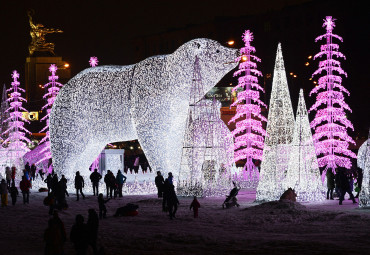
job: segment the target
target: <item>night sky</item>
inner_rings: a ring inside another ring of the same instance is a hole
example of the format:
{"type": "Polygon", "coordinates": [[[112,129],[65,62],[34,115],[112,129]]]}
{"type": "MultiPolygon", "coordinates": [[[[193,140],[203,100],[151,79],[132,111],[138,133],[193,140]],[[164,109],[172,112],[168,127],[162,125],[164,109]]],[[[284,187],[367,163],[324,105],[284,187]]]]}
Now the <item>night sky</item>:
{"type": "MultiPolygon", "coordinates": [[[[11,72],[16,69],[21,73],[21,84],[24,88],[24,69],[25,59],[28,55],[28,46],[31,40],[29,33],[29,24],[27,14],[27,10],[31,9],[35,10],[34,21],[42,24],[48,28],[57,28],[63,30],[64,34],[54,34],[46,36],[47,42],[55,42],[55,53],[71,64],[72,74],[76,74],[88,66],[88,61],[91,56],[98,56],[100,65],[111,64],[121,65],[132,64],[133,60],[127,58],[127,53],[134,50],[134,46],[129,44],[131,39],[174,29],[180,29],[188,25],[195,25],[209,23],[220,17],[237,18],[243,16],[259,15],[270,12],[278,12],[284,8],[306,4],[312,2],[317,4],[317,11],[326,15],[332,15],[338,20],[335,32],[344,38],[344,43],[340,45],[340,50],[348,57],[343,67],[348,74],[348,78],[343,84],[351,93],[351,97],[346,100],[353,110],[349,117],[354,124],[357,132],[350,135],[367,135],[370,123],[370,101],[369,62],[370,56],[369,9],[365,8],[365,1],[321,1],[327,3],[324,11],[320,9],[320,1],[297,0],[285,1],[266,0],[252,1],[248,0],[240,1],[173,1],[164,0],[134,1],[7,1],[0,1],[0,20],[2,27],[0,42],[1,48],[0,73],[0,84],[6,84],[9,88],[11,80],[11,72]],[[331,4],[335,7],[333,12],[327,7],[331,4]]],[[[294,36],[287,38],[280,38],[287,43],[283,50],[287,71],[302,69],[294,67],[303,65],[306,60],[301,56],[317,53],[319,45],[314,43],[314,38],[324,32],[321,27],[317,27],[317,31],[306,31],[312,35],[312,45],[317,48],[315,52],[299,52],[299,46],[294,45],[294,36]]],[[[265,47],[267,38],[256,34],[255,45],[258,54],[262,59],[261,68],[264,73],[271,72],[273,61],[264,61],[270,65],[263,66],[264,60],[261,56],[270,56],[274,59],[277,42],[272,41],[269,47],[265,47]]],[[[294,107],[297,100],[291,94],[294,107]]],[[[299,87],[290,91],[298,94],[299,87]]],[[[256,19],[251,27],[261,21],[256,19]]],[[[241,37],[235,34],[236,40],[241,37]]]]}

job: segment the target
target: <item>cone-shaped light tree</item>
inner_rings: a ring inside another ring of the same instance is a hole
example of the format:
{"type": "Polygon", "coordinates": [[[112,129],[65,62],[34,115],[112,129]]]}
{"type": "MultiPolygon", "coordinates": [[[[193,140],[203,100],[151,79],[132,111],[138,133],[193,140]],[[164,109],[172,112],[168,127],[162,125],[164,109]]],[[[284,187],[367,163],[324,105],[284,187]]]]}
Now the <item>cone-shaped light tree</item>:
{"type": "Polygon", "coordinates": [[[14,165],[19,168],[23,163],[21,159],[26,152],[30,151],[26,144],[31,142],[25,135],[30,132],[24,127],[24,122],[30,122],[24,118],[21,111],[26,112],[28,111],[22,107],[22,102],[26,102],[26,99],[21,97],[21,93],[26,91],[18,86],[20,86],[19,80],[18,82],[19,74],[17,71],[13,71],[12,75],[13,81],[11,84],[11,88],[6,91],[10,93],[10,98],[7,99],[10,105],[8,109],[4,112],[9,114],[11,116],[3,121],[8,123],[8,128],[2,133],[9,136],[3,141],[3,146],[7,144],[7,160],[9,165],[14,165]]]}
{"type": "Polygon", "coordinates": [[[59,77],[56,75],[57,67],[54,63],[49,68],[50,73],[51,71],[51,76],[49,76],[49,82],[44,85],[44,88],[48,90],[42,98],[47,99],[47,103],[43,106],[41,110],[45,110],[46,108],[46,115],[39,121],[46,121],[46,126],[39,132],[46,132],[46,136],[40,141],[40,145],[45,142],[45,147],[40,151],[41,157],[41,159],[35,164],[39,164],[45,161],[49,161],[52,157],[51,152],[50,142],[49,127],[49,118],[52,106],[58,94],[61,87],[63,87],[63,84],[59,83],[58,80],[59,77]]]}
{"type": "Polygon", "coordinates": [[[282,183],[288,168],[290,145],[293,139],[294,121],[294,116],[288,86],[280,42],[278,45],[274,70],[271,96],[270,101],[267,126],[266,129],[268,136],[266,136],[263,151],[263,158],[261,166],[261,171],[260,180],[256,192],[256,201],[270,201],[278,199],[283,192],[282,183]]]}
{"type": "Polygon", "coordinates": [[[318,85],[311,91],[310,95],[317,94],[316,98],[316,102],[310,109],[310,111],[316,111],[315,117],[310,126],[316,131],[313,137],[315,144],[319,167],[324,167],[323,176],[329,168],[334,172],[337,167],[351,168],[351,161],[349,157],[356,158],[356,155],[348,149],[349,143],[355,143],[351,137],[347,133],[348,128],[353,129],[353,125],[347,118],[345,110],[351,112],[350,108],[344,101],[344,93],[349,96],[349,91],[342,86],[342,76],[347,77],[347,73],[341,68],[341,63],[334,58],[341,58],[345,59],[345,57],[339,50],[339,45],[333,42],[333,38],[343,42],[341,37],[332,33],[335,26],[334,19],[329,15],[324,21],[323,27],[326,29],[326,33],[316,38],[316,42],[323,39],[324,43],[320,48],[322,50],[313,58],[323,58],[319,63],[319,68],[314,72],[312,76],[320,76],[318,79],[318,85]]]}
{"type": "Polygon", "coordinates": [[[262,76],[262,74],[257,68],[257,62],[262,61],[253,54],[256,48],[250,45],[253,40],[253,33],[248,30],[242,36],[245,46],[240,51],[240,56],[235,60],[240,63],[239,65],[239,70],[234,73],[234,76],[238,76],[238,85],[233,88],[233,92],[242,89],[242,91],[238,93],[237,99],[231,106],[236,106],[236,115],[228,122],[230,123],[236,122],[236,127],[232,133],[234,140],[233,150],[235,150],[234,157],[234,161],[245,160],[247,161],[243,169],[247,171],[247,176],[252,176],[254,171],[258,171],[254,165],[252,160],[262,160],[265,131],[262,125],[262,121],[268,121],[265,117],[261,115],[261,106],[268,108],[260,99],[260,91],[264,92],[264,90],[258,83],[258,76],[262,76]],[[240,62],[244,57],[245,61],[240,62]]]}
{"type": "Polygon", "coordinates": [[[293,188],[297,192],[297,201],[316,201],[324,199],[322,183],[320,179],[320,173],[316,155],[306,106],[302,88],[300,91],[293,136],[291,147],[288,169],[285,181],[284,181],[283,189],[293,188]]]}

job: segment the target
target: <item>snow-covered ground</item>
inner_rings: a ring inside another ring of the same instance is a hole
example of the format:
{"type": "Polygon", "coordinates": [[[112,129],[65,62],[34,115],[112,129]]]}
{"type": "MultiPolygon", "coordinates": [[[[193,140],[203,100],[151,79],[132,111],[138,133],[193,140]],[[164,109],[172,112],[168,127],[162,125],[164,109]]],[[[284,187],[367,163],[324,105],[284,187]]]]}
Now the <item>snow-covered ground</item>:
{"type": "MultiPolygon", "coordinates": [[[[243,190],[238,194],[240,208],[222,209],[221,205],[225,197],[207,198],[200,198],[199,218],[194,219],[189,208],[191,198],[179,198],[180,204],[176,219],[170,220],[166,213],[161,212],[161,200],[154,195],[132,195],[121,198],[113,199],[107,203],[108,217],[100,222],[99,231],[99,246],[104,246],[107,254],[369,254],[370,248],[370,210],[358,209],[358,205],[346,200],[342,206],[338,206],[338,200],[326,200],[320,203],[310,203],[302,204],[290,202],[272,202],[258,205],[253,203],[255,196],[255,190],[243,190]],[[116,208],[124,205],[129,202],[139,205],[139,215],[134,217],[113,217],[116,208]]],[[[23,205],[19,195],[17,205],[0,208],[0,254],[4,255],[13,254],[43,254],[44,243],[43,235],[48,219],[48,207],[44,206],[42,202],[46,194],[33,190],[30,197],[30,205],[23,205]]],[[[85,200],[76,201],[75,194],[67,198],[70,208],[60,212],[60,217],[64,222],[68,236],[76,214],[82,214],[87,221],[87,209],[92,208],[98,209],[97,199],[89,194],[85,200]]],[[[68,240],[65,246],[65,254],[74,254],[72,243],[68,240]]]]}

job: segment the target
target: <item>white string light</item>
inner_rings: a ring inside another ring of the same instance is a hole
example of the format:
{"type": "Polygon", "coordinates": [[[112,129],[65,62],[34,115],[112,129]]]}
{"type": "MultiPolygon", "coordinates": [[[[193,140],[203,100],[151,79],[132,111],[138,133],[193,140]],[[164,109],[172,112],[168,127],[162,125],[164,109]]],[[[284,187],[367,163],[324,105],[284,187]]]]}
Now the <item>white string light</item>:
{"type": "Polygon", "coordinates": [[[324,199],[324,188],[320,179],[320,172],[315,151],[307,110],[302,89],[300,89],[295,125],[291,147],[288,169],[285,180],[283,182],[283,190],[290,188],[294,189],[297,195],[297,201],[303,202],[312,201],[320,201],[324,199]]]}
{"type": "MultiPolygon", "coordinates": [[[[205,92],[211,88],[227,73],[238,65],[233,60],[239,52],[235,49],[226,48],[211,39],[195,39],[183,45],[172,54],[152,57],[146,59],[136,64],[127,66],[102,66],[94,67],[84,70],[69,81],[61,90],[53,106],[50,116],[50,134],[53,165],[56,172],[70,176],[79,171],[85,176],[89,174],[89,167],[107,143],[138,139],[151,167],[156,171],[179,173],[182,143],[189,104],[189,95],[195,57],[199,58],[200,69],[205,92]]],[[[199,100],[205,95],[199,95],[199,100]]]]}
{"type": "Polygon", "coordinates": [[[359,196],[359,207],[370,207],[370,129],[369,131],[369,136],[367,141],[362,144],[358,152],[357,159],[357,163],[358,167],[362,169],[363,173],[363,178],[361,190],[359,196]]]}
{"type": "Polygon", "coordinates": [[[280,42],[278,45],[275,64],[273,79],[272,89],[269,108],[268,119],[266,131],[268,135],[265,138],[265,142],[263,152],[263,159],[261,165],[261,169],[260,180],[256,192],[256,201],[270,201],[279,199],[279,198],[283,191],[282,186],[282,182],[285,177],[285,174],[288,168],[290,145],[293,139],[294,121],[294,117],[288,86],[280,42]]]}

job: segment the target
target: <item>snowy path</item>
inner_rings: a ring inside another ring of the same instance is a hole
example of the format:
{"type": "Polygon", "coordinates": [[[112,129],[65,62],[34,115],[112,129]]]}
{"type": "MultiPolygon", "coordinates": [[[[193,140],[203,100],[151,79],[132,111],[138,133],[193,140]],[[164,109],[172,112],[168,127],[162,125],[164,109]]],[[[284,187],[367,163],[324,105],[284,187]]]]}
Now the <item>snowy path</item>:
{"type": "MultiPolygon", "coordinates": [[[[107,202],[108,215],[107,219],[100,221],[99,234],[99,245],[106,247],[107,254],[325,254],[367,254],[370,249],[370,210],[360,210],[348,200],[344,201],[344,206],[339,206],[337,200],[324,202],[317,204],[279,203],[275,202],[259,205],[253,204],[256,192],[243,190],[239,195],[240,208],[222,209],[223,197],[215,198],[199,198],[201,206],[198,219],[193,218],[189,206],[191,202],[191,198],[179,198],[181,204],[177,214],[177,218],[171,221],[166,214],[161,212],[161,200],[157,199],[155,195],[137,196],[128,196],[107,202]],[[116,208],[125,205],[128,201],[139,205],[139,215],[135,217],[112,217],[116,208]]],[[[47,225],[48,215],[48,208],[41,203],[46,194],[33,191],[31,195],[29,205],[23,205],[19,196],[17,205],[0,208],[0,254],[5,255],[11,254],[22,255],[43,254],[43,234],[47,225]]],[[[60,212],[60,217],[64,222],[68,236],[76,214],[82,214],[87,221],[87,208],[97,208],[97,199],[89,194],[85,200],[75,201],[75,195],[67,198],[70,209],[60,212]]],[[[74,254],[72,245],[68,240],[65,247],[65,254],[74,254]]]]}

